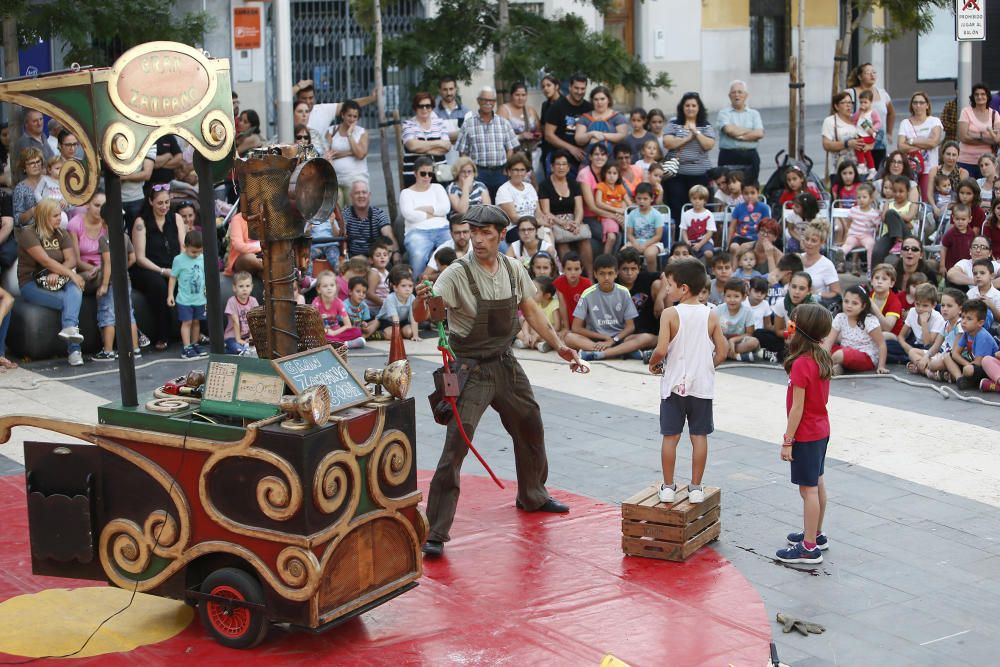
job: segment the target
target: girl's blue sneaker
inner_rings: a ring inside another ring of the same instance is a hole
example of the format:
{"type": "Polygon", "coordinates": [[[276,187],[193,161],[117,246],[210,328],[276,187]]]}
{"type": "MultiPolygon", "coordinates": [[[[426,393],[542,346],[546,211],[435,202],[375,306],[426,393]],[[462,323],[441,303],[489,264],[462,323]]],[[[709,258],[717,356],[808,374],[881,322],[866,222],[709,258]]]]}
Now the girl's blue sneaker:
{"type": "Polygon", "coordinates": [[[810,551],[806,549],[801,542],[781,550],[776,552],[776,559],[782,562],[789,563],[819,564],[823,562],[823,557],[819,547],[810,551]]]}
{"type": "MultiPolygon", "coordinates": [[[[787,540],[789,545],[794,545],[800,543],[804,540],[804,532],[788,533],[787,540]]],[[[821,550],[825,551],[829,548],[829,544],[827,536],[821,532],[817,537],[816,540],[817,547],[821,550]]]]}

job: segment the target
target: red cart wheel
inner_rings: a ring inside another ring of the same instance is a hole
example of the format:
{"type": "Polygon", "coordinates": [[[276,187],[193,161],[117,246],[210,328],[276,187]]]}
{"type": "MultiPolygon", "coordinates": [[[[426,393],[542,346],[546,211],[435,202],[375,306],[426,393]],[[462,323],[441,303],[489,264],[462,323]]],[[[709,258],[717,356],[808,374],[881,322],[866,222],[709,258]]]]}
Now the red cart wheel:
{"type": "MultiPolygon", "coordinates": [[[[214,600],[202,600],[199,604],[199,614],[203,626],[213,637],[219,643],[230,648],[245,649],[254,647],[265,638],[268,628],[266,614],[260,610],[228,604],[214,600]]],[[[234,568],[222,568],[208,576],[201,587],[201,591],[206,594],[236,601],[263,605],[265,601],[262,589],[256,579],[245,571],[234,568]]]]}

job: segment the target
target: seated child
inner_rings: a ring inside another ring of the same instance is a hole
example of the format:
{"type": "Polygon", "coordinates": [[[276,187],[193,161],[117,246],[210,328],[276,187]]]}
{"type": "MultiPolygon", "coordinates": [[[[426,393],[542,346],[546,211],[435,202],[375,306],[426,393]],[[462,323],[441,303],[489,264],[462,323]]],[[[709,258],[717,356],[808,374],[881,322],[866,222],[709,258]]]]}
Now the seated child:
{"type": "Polygon", "coordinates": [[[726,177],[725,188],[719,187],[714,194],[714,199],[719,202],[727,206],[735,206],[743,202],[742,189],[745,178],[744,173],[739,170],[729,171],[726,177]]]}
{"type": "Polygon", "coordinates": [[[732,255],[727,252],[720,252],[713,256],[712,264],[714,280],[710,281],[708,302],[713,306],[718,305],[724,302],[724,289],[727,282],[733,276],[732,255]]]}
{"type": "Polygon", "coordinates": [[[322,317],[327,341],[334,342],[344,342],[349,349],[364,347],[365,343],[362,330],[352,324],[343,302],[337,296],[336,275],[331,271],[322,271],[317,278],[317,295],[310,304],[318,310],[322,317]]]}
{"type": "Polygon", "coordinates": [[[628,213],[626,221],[627,247],[632,247],[642,253],[648,271],[656,271],[658,255],[663,249],[664,223],[664,217],[662,213],[652,207],[654,193],[651,185],[647,183],[639,183],[636,187],[635,200],[638,208],[628,213]]]}
{"type": "Polygon", "coordinates": [[[616,246],[621,227],[619,219],[623,221],[627,206],[632,203],[621,178],[621,173],[616,163],[609,161],[601,170],[602,181],[598,183],[595,192],[595,198],[598,206],[602,209],[614,211],[616,216],[611,217],[606,213],[600,219],[603,231],[604,254],[612,253],[616,246]]]}
{"type": "Polygon", "coordinates": [[[437,273],[435,279],[446,268],[457,260],[457,254],[454,248],[450,247],[444,247],[437,250],[434,254],[434,260],[437,267],[437,273]]]}
{"type": "Polygon", "coordinates": [[[944,360],[951,378],[957,378],[957,388],[964,390],[977,388],[987,376],[982,364],[983,357],[993,357],[999,349],[996,341],[985,328],[987,307],[983,299],[967,300],[962,307],[962,332],[951,352],[950,357],[944,360]]]}
{"type": "Polygon", "coordinates": [[[367,283],[368,276],[370,267],[368,258],[362,255],[355,255],[340,264],[341,273],[337,280],[338,286],[338,297],[343,301],[349,299],[349,281],[358,276],[365,277],[367,283]]]}
{"type": "Polygon", "coordinates": [[[668,258],[668,264],[680,260],[691,258],[691,248],[688,242],[682,240],[673,243],[668,258]]]}
{"type": "Polygon", "coordinates": [[[867,293],[863,287],[856,285],[846,289],[843,298],[843,311],[834,317],[831,332],[823,344],[831,354],[834,375],[840,375],[846,371],[857,372],[866,372],[874,370],[880,374],[888,373],[886,366],[887,351],[885,341],[877,318],[871,313],[872,305],[867,293]]]}
{"type": "Polygon", "coordinates": [[[581,358],[588,361],[617,357],[632,352],[618,350],[620,343],[634,333],[638,312],[627,288],[615,282],[618,274],[618,261],[613,255],[600,255],[594,261],[594,270],[597,283],[586,290],[582,295],[574,310],[571,328],[565,339],[566,345],[581,352],[581,358]]]}
{"type": "Polygon", "coordinates": [[[563,274],[554,279],[553,283],[557,291],[562,322],[567,326],[583,292],[591,286],[592,282],[587,278],[582,276],[582,265],[580,256],[576,252],[570,251],[563,256],[563,274]]]}
{"type": "Polygon", "coordinates": [[[251,294],[253,283],[251,273],[244,271],[239,271],[234,273],[232,280],[233,295],[228,299],[225,307],[226,323],[224,335],[225,354],[240,355],[247,355],[250,351],[250,333],[247,318],[247,312],[259,306],[258,302],[251,294]]]}
{"type": "Polygon", "coordinates": [[[689,190],[689,198],[693,207],[682,213],[679,227],[681,240],[690,244],[691,253],[696,257],[704,259],[706,263],[710,263],[715,250],[713,242],[713,234],[718,230],[713,213],[706,208],[708,197],[708,190],[704,186],[696,185],[689,190]]]}
{"type": "MultiPolygon", "coordinates": [[[[562,321],[556,289],[551,278],[544,276],[540,276],[534,279],[536,290],[535,299],[541,308],[547,319],[562,340],[566,336],[567,328],[562,321]]],[[[544,353],[552,349],[550,345],[543,340],[528,323],[526,319],[519,315],[521,328],[513,345],[519,349],[532,348],[544,353]]]]}
{"type": "Polygon", "coordinates": [[[405,264],[397,264],[389,273],[388,282],[392,290],[384,300],[378,313],[379,327],[382,332],[396,324],[400,325],[402,336],[413,341],[420,341],[418,325],[412,318],[412,307],[415,300],[414,293],[414,281],[411,268],[405,264]]]}
{"type": "Polygon", "coordinates": [[[868,271],[871,271],[872,253],[875,243],[875,234],[881,224],[881,215],[874,201],[874,187],[869,183],[861,183],[856,190],[856,202],[849,212],[846,235],[841,251],[845,257],[854,249],[863,247],[866,251],[868,271]]]}
{"type": "Polygon", "coordinates": [[[727,340],[728,346],[727,358],[745,362],[753,362],[757,357],[754,353],[759,350],[760,343],[753,335],[754,327],[753,314],[749,306],[744,303],[746,292],[746,285],[743,280],[737,277],[733,277],[726,282],[724,288],[724,303],[715,306],[715,312],[718,317],[723,334],[727,340]]]}
{"type": "Polygon", "coordinates": [[[759,186],[755,183],[744,183],[742,192],[744,200],[733,209],[729,232],[730,252],[736,252],[740,245],[751,243],[757,240],[757,226],[761,219],[771,216],[771,211],[767,204],[759,200],[759,186]]]}
{"type": "Polygon", "coordinates": [[[993,268],[992,261],[987,258],[981,258],[974,261],[972,265],[973,277],[973,284],[967,292],[967,300],[982,300],[987,309],[985,326],[990,333],[995,334],[992,330],[996,324],[1000,322],[1000,291],[993,284],[993,268]]]}
{"type": "Polygon", "coordinates": [[[941,316],[944,320],[944,328],[940,346],[935,350],[933,346],[926,356],[927,362],[924,373],[930,379],[938,381],[950,381],[950,378],[946,378],[947,372],[946,359],[950,357],[951,350],[954,346],[962,332],[961,323],[961,309],[967,299],[963,291],[953,288],[946,288],[942,293],[940,299],[941,316]]]}
{"type": "Polygon", "coordinates": [[[936,222],[940,225],[950,211],[953,201],[952,182],[949,174],[939,173],[934,177],[933,188],[933,198],[930,203],[936,222]]]}
{"type": "Polygon", "coordinates": [[[744,281],[744,283],[749,284],[750,279],[763,276],[760,272],[755,269],[756,263],[756,258],[754,248],[744,248],[737,255],[738,258],[737,263],[738,267],[733,274],[734,277],[744,281]]]}
{"type": "Polygon", "coordinates": [[[354,276],[349,283],[349,297],[344,303],[345,309],[352,325],[360,329],[366,338],[370,337],[377,331],[379,324],[378,320],[372,315],[366,301],[367,291],[367,278],[360,276],[354,276]]]}
{"type": "Polygon", "coordinates": [[[915,306],[908,312],[898,340],[903,350],[910,359],[906,369],[913,374],[925,374],[931,356],[937,352],[943,343],[946,324],[944,317],[935,308],[938,302],[937,289],[930,282],[915,288],[915,306]]]}
{"type": "Polygon", "coordinates": [[[367,297],[369,305],[373,310],[381,307],[391,288],[389,284],[389,272],[388,265],[391,257],[390,242],[386,239],[380,239],[371,244],[369,251],[370,268],[367,273],[368,281],[368,293],[367,297]]]}
{"type": "Polygon", "coordinates": [[[977,235],[977,230],[982,229],[982,226],[972,228],[972,213],[969,206],[962,204],[955,204],[952,209],[951,224],[941,239],[941,259],[942,273],[946,273],[959,261],[963,259],[971,259],[971,246],[977,235]]]}
{"type": "Polygon", "coordinates": [[[646,181],[654,188],[654,194],[653,205],[663,204],[663,193],[662,183],[664,176],[664,171],[661,163],[657,162],[650,166],[646,173],[646,181]]]}

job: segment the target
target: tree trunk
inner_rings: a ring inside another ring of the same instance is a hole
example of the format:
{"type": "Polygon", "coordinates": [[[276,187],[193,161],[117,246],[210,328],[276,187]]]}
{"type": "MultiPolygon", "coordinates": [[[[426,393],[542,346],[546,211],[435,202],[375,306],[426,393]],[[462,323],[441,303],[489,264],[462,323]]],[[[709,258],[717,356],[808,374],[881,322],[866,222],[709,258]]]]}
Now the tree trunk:
{"type": "Polygon", "coordinates": [[[494,53],[494,86],[497,92],[498,101],[496,109],[498,111],[501,98],[501,94],[506,92],[507,87],[505,82],[500,75],[500,70],[506,58],[507,52],[507,45],[506,34],[509,29],[510,20],[509,17],[509,0],[498,0],[497,6],[498,18],[498,31],[501,36],[498,42],[498,46],[494,53]]]}
{"type": "Polygon", "coordinates": [[[858,6],[857,18],[854,15],[856,0],[845,0],[845,14],[848,20],[847,28],[844,35],[836,43],[831,96],[845,89],[846,85],[846,79],[848,72],[846,66],[849,60],[854,33],[858,28],[864,15],[872,9],[870,1],[858,6]]]}
{"type": "Polygon", "coordinates": [[[375,93],[379,126],[380,148],[380,158],[385,186],[390,221],[395,221],[397,214],[397,204],[385,124],[386,120],[382,62],[383,56],[383,34],[381,10],[381,0],[373,0],[373,25],[375,36],[374,67],[375,93]]]}
{"type": "MultiPolygon", "coordinates": [[[[11,17],[3,18],[2,34],[5,66],[3,74],[4,79],[16,78],[20,75],[17,31],[17,25],[15,19],[11,17]]],[[[10,104],[9,131],[9,143],[12,147],[22,132],[22,113],[20,105],[10,104]]],[[[10,159],[12,167],[16,163],[17,157],[11,154],[10,159]]]]}

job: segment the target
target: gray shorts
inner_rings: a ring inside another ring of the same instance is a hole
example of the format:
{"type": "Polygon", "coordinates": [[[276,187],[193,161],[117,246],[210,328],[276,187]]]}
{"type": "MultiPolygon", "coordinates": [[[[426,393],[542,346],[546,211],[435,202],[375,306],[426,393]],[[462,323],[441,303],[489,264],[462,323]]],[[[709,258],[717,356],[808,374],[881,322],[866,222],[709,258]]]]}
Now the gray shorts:
{"type": "Polygon", "coordinates": [[[668,398],[661,400],[660,409],[660,423],[661,435],[678,435],[682,433],[686,420],[690,435],[709,435],[714,431],[713,412],[713,403],[712,399],[699,398],[691,396],[681,396],[673,392],[668,398]]]}

